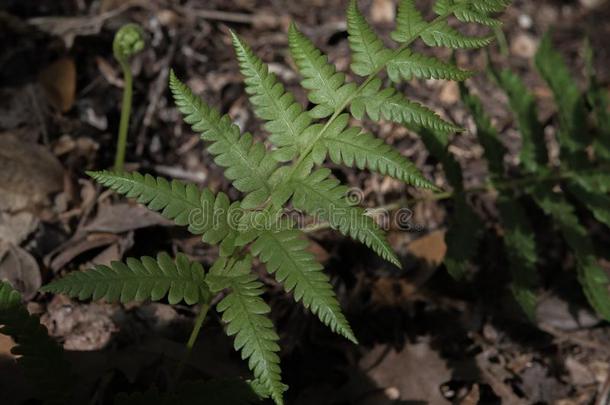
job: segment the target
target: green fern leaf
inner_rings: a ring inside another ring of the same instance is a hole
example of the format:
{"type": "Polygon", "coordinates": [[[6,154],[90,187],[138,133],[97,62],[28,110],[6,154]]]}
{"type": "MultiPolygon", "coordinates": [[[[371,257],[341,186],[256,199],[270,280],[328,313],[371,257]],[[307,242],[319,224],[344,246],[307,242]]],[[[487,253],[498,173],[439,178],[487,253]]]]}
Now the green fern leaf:
{"type": "Polygon", "coordinates": [[[87,173],[99,183],[131,198],[135,198],[139,203],[146,204],[151,210],[158,211],[166,218],[174,221],[177,225],[188,226],[189,231],[194,234],[201,235],[204,242],[212,244],[220,244],[222,255],[230,255],[234,249],[234,241],[237,235],[236,223],[240,212],[240,203],[236,202],[231,204],[226,194],[221,192],[215,195],[208,189],[201,191],[194,185],[174,180],[170,182],[160,176],[156,178],[148,174],[144,176],[136,172],[128,173],[117,173],[105,171],[87,173]]]}
{"type": "Polygon", "coordinates": [[[289,31],[289,45],[292,56],[303,78],[301,85],[308,90],[308,100],[317,105],[309,113],[314,118],[323,118],[329,116],[339,109],[356,90],[356,85],[352,83],[345,83],[345,73],[337,72],[335,66],[329,63],[327,57],[315,47],[309,39],[299,32],[295,25],[291,24],[289,31]]]}
{"type": "Polygon", "coordinates": [[[493,36],[483,37],[470,37],[463,34],[451,27],[445,22],[440,22],[431,25],[421,33],[421,38],[426,45],[436,47],[444,47],[457,49],[462,48],[480,48],[489,45],[493,40],[493,36]]]}
{"type": "Polygon", "coordinates": [[[248,358],[248,365],[255,377],[269,392],[276,404],[283,404],[283,393],[287,388],[281,381],[281,374],[278,353],[280,349],[277,343],[279,339],[271,321],[266,315],[270,312],[270,308],[260,296],[263,294],[262,285],[255,274],[251,273],[251,257],[249,256],[228,267],[224,258],[219,259],[211,269],[206,279],[212,292],[217,292],[227,289],[231,290],[217,305],[217,310],[222,313],[222,320],[228,324],[226,333],[230,336],[235,336],[234,345],[235,350],[241,350],[243,360],[248,358]]]}
{"type": "Polygon", "coordinates": [[[362,76],[366,76],[378,72],[382,68],[392,55],[392,51],[386,48],[383,43],[370,26],[358,9],[356,0],[351,0],[347,12],[348,38],[352,52],[352,62],[350,66],[352,71],[356,74],[362,76]]]}
{"type": "Polygon", "coordinates": [[[419,37],[420,34],[425,30],[428,25],[415,5],[415,0],[400,0],[396,21],[396,28],[391,34],[391,38],[400,43],[408,43],[419,37]]]}
{"type": "Polygon", "coordinates": [[[69,364],[64,357],[62,348],[48,336],[46,328],[40,324],[38,318],[29,314],[22,302],[20,294],[4,281],[0,281],[0,333],[11,337],[17,345],[11,349],[11,353],[18,356],[17,363],[24,369],[26,377],[36,389],[36,396],[50,403],[61,405],[68,403],[72,392],[72,377],[69,364]]]}
{"type": "Polygon", "coordinates": [[[382,118],[396,123],[414,126],[420,126],[438,131],[449,132],[454,132],[462,129],[450,123],[445,121],[432,111],[418,103],[409,100],[393,88],[388,88],[381,90],[381,79],[375,78],[368,83],[362,92],[362,95],[355,97],[351,104],[351,112],[354,117],[358,119],[362,119],[365,113],[373,120],[377,121],[382,118]]]}
{"type": "Polygon", "coordinates": [[[593,143],[593,147],[597,156],[606,161],[610,161],[610,94],[606,88],[598,81],[597,74],[594,67],[594,53],[589,41],[587,40],[584,47],[585,63],[588,81],[588,88],[586,92],[586,96],[590,109],[592,110],[595,123],[596,135],[593,143]]]}
{"type": "Polygon", "coordinates": [[[529,91],[519,76],[507,69],[496,75],[500,86],[508,96],[511,109],[516,116],[518,128],[521,134],[522,144],[520,155],[520,160],[526,170],[532,173],[536,172],[538,168],[546,166],[548,159],[548,153],[546,147],[544,136],[544,129],[538,119],[538,114],[534,96],[529,91]]]}
{"type": "Polygon", "coordinates": [[[592,191],[584,187],[577,182],[568,182],[567,185],[568,189],[574,196],[579,201],[592,213],[596,220],[610,227],[610,197],[604,193],[603,193],[598,190],[592,191]]]}
{"type": "Polygon", "coordinates": [[[460,88],[463,101],[473,117],[477,131],[477,137],[484,149],[486,159],[487,159],[491,173],[498,177],[502,177],[504,170],[503,160],[504,161],[505,148],[499,140],[497,131],[493,126],[483,107],[481,100],[476,96],[470,93],[464,84],[460,88]]]}
{"type": "Polygon", "coordinates": [[[553,48],[550,35],[547,33],[543,38],[535,57],[536,68],[553,92],[559,111],[560,128],[558,136],[560,145],[565,151],[569,159],[586,160],[582,155],[584,150],[591,142],[588,132],[582,130],[586,124],[586,111],[583,97],[564,60],[560,53],[553,48]],[[580,152],[580,156],[574,157],[575,152],[580,152]]]}
{"type": "Polygon", "coordinates": [[[476,23],[487,26],[492,27],[497,27],[501,25],[501,22],[498,20],[488,16],[481,12],[473,9],[466,5],[460,5],[454,9],[453,15],[460,21],[467,23],[476,23]]]}
{"type": "Polygon", "coordinates": [[[479,244],[480,229],[483,225],[481,221],[468,204],[463,194],[458,194],[453,198],[454,208],[449,224],[448,230],[445,236],[445,241],[447,246],[447,250],[444,262],[448,272],[454,279],[458,280],[464,278],[466,274],[469,262],[476,254],[479,244]]]}
{"type": "Polygon", "coordinates": [[[272,188],[268,180],[278,165],[267,153],[263,144],[254,141],[252,135],[248,133],[241,135],[238,127],[232,123],[228,116],[221,116],[217,111],[210,108],[191,92],[187,86],[178,80],[174,73],[170,71],[170,88],[177,106],[184,116],[184,120],[191,125],[194,131],[201,132],[202,139],[212,143],[207,149],[215,156],[215,162],[226,169],[225,176],[232,181],[235,188],[245,193],[249,193],[242,201],[241,206],[245,209],[254,208],[261,204],[270,196],[272,188]]]}
{"type": "MultiPolygon", "coordinates": [[[[359,128],[350,128],[330,133],[322,139],[321,143],[334,163],[362,169],[366,169],[386,175],[416,187],[431,189],[437,189],[420,172],[415,165],[403,156],[395,149],[380,139],[375,137],[359,128]]],[[[337,122],[344,120],[347,126],[348,114],[337,117],[337,122]]]]}
{"type": "Polygon", "coordinates": [[[535,320],[536,298],[535,288],[538,284],[538,279],[536,271],[537,254],[534,232],[530,225],[525,213],[519,202],[511,196],[504,196],[498,199],[498,206],[501,222],[505,230],[504,237],[504,242],[510,265],[512,276],[511,289],[516,300],[530,320],[535,320]]]}
{"type": "Polygon", "coordinates": [[[302,301],[304,306],[312,311],[326,325],[333,331],[345,337],[352,342],[357,343],[355,336],[343,314],[334,293],[328,277],[322,272],[322,266],[316,262],[314,256],[306,250],[308,244],[302,233],[294,229],[278,230],[264,230],[252,246],[252,253],[260,257],[267,266],[268,271],[275,274],[277,281],[283,285],[287,292],[292,291],[296,301],[302,301]]]}
{"type": "Polygon", "coordinates": [[[404,80],[408,81],[415,77],[419,79],[441,79],[459,81],[465,80],[471,76],[472,72],[462,70],[452,64],[443,62],[438,59],[420,54],[414,53],[408,49],[404,49],[387,62],[387,71],[388,75],[392,81],[397,82],[404,80]]]}
{"type": "Polygon", "coordinates": [[[299,136],[311,123],[312,119],[295,100],[294,96],[285,90],[284,86],[279,82],[274,74],[269,72],[267,65],[263,63],[261,59],[257,57],[248,45],[231,30],[233,43],[242,73],[245,77],[246,90],[250,95],[251,102],[258,117],[267,121],[265,128],[271,133],[269,140],[276,146],[280,148],[280,152],[273,155],[276,157],[280,156],[282,161],[291,160],[304,145],[299,144],[299,136]]]}
{"type": "Polygon", "coordinates": [[[110,302],[120,302],[124,303],[145,300],[158,301],[167,296],[169,303],[173,305],[182,301],[190,305],[207,302],[210,298],[210,294],[204,281],[204,269],[199,263],[189,261],[185,255],[179,253],[174,262],[167,253],[162,252],[158,254],[156,259],[145,255],[142,259],[128,258],[125,263],[113,261],[110,266],[98,265],[86,271],[79,271],[70,273],[66,276],[43,287],[41,291],[63,294],[83,300],[91,298],[95,300],[105,299],[110,302]]]}
{"type": "Polygon", "coordinates": [[[332,228],[365,244],[386,260],[400,267],[400,263],[385,239],[385,237],[372,218],[366,215],[362,208],[351,205],[346,199],[347,187],[340,185],[337,180],[329,177],[331,171],[327,169],[320,169],[305,178],[294,179],[295,187],[295,193],[292,200],[294,207],[328,222],[332,228]]]}
{"type": "Polygon", "coordinates": [[[532,189],[532,194],[535,201],[546,214],[551,216],[559,227],[564,238],[576,257],[579,276],[579,280],[592,307],[606,320],[610,320],[610,294],[608,290],[610,280],[605,272],[597,263],[595,256],[595,249],[586,229],[580,223],[572,205],[556,194],[539,185],[532,189]]]}
{"type": "Polygon", "coordinates": [[[471,0],[470,2],[473,9],[482,13],[497,13],[501,12],[506,9],[511,2],[511,0],[471,0]]]}

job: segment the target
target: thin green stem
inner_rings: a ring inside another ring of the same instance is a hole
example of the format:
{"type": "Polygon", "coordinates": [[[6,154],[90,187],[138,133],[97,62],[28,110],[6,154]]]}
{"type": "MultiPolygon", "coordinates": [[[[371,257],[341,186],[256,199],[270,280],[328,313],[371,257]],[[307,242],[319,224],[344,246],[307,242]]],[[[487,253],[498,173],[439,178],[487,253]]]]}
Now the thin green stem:
{"type": "Polygon", "coordinates": [[[193,328],[186,345],[186,352],[178,365],[175,377],[174,384],[176,385],[179,381],[184,370],[184,368],[189,359],[192,352],[194,346],[197,340],[202,326],[206,316],[210,308],[210,304],[206,303],[201,305],[200,311],[195,320],[193,328]]]}
{"type": "Polygon", "coordinates": [[[118,172],[122,172],[124,167],[127,140],[131,110],[133,89],[133,81],[131,69],[128,62],[121,61],[120,64],[123,72],[124,80],[124,85],[121,109],[121,112],[115,159],[114,170],[118,172]]]}

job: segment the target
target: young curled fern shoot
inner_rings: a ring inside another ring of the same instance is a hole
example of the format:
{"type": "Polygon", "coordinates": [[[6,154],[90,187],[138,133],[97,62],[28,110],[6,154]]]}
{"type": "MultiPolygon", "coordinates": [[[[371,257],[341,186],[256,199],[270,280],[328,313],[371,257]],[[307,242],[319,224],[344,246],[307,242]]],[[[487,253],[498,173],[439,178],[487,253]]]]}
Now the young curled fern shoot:
{"type": "Polygon", "coordinates": [[[124,85],[121,109],[121,112],[114,167],[118,171],[122,171],[124,164],[128,131],[129,121],[131,113],[133,86],[132,74],[129,62],[131,57],[144,49],[145,45],[145,36],[141,27],[136,24],[130,23],[120,28],[115,35],[113,42],[113,53],[122,70],[124,79],[124,85]]]}

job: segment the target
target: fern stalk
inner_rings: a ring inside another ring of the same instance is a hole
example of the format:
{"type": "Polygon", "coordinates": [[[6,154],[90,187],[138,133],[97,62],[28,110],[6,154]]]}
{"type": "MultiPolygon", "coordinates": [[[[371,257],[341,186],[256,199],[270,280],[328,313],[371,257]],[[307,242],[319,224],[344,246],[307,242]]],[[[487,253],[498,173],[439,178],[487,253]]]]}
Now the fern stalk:
{"type": "Polygon", "coordinates": [[[195,320],[193,328],[188,340],[186,344],[186,352],[180,361],[177,368],[175,377],[174,384],[177,385],[181,377],[185,367],[191,355],[192,351],[200,333],[203,323],[205,319],[210,308],[210,304],[202,304],[202,305],[198,314],[195,320]]]}
{"type": "Polygon", "coordinates": [[[113,43],[113,53],[122,70],[124,81],[118,137],[117,138],[117,147],[115,156],[114,169],[117,171],[122,171],[124,165],[129,123],[130,118],[133,92],[133,78],[129,61],[130,57],[139,52],[144,48],[143,30],[137,24],[126,24],[116,33],[113,43]]]}

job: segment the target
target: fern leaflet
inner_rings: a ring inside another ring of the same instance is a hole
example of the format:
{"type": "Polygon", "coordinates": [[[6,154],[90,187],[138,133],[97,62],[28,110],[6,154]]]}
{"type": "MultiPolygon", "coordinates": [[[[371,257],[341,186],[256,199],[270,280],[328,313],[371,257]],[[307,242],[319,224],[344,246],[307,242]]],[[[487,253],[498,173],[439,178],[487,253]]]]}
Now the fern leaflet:
{"type": "Polygon", "coordinates": [[[538,114],[534,96],[529,91],[519,76],[506,68],[496,77],[501,87],[507,95],[510,103],[511,109],[515,114],[522,141],[522,145],[520,155],[521,162],[527,171],[534,173],[540,167],[544,167],[548,161],[548,154],[544,140],[544,130],[538,119],[538,114]]]}
{"type": "Polygon", "coordinates": [[[145,256],[140,259],[128,258],[125,263],[114,261],[111,266],[99,265],[86,271],[79,271],[70,273],[66,276],[43,287],[41,291],[63,294],[83,300],[90,298],[94,300],[104,299],[110,302],[120,302],[124,303],[147,300],[158,301],[167,296],[169,303],[173,305],[183,301],[190,305],[207,302],[210,298],[210,293],[204,281],[204,271],[201,264],[189,261],[185,254],[178,254],[174,262],[167,253],[161,252],[154,258],[145,256]]]}
{"type": "Polygon", "coordinates": [[[282,161],[291,160],[304,145],[299,144],[301,134],[312,122],[310,115],[304,112],[300,104],[296,103],[293,95],[285,90],[284,86],[278,81],[274,74],[269,72],[267,65],[261,61],[244,41],[231,31],[233,43],[242,73],[245,77],[246,90],[250,95],[251,102],[258,117],[267,121],[265,127],[271,134],[269,140],[281,150],[273,156],[279,156],[282,161]]]}
{"type": "Polygon", "coordinates": [[[441,79],[459,81],[465,80],[471,76],[472,72],[463,70],[452,64],[443,62],[436,58],[412,52],[410,49],[403,49],[394,57],[387,62],[387,72],[390,79],[395,82],[402,80],[411,80],[412,78],[425,79],[441,79]]]}
{"type": "Polygon", "coordinates": [[[352,62],[350,66],[352,71],[356,74],[362,76],[367,76],[377,72],[381,69],[392,56],[392,51],[385,48],[382,42],[372,29],[358,9],[356,0],[351,0],[347,10],[348,38],[352,52],[352,62]]]}
{"type": "Polygon", "coordinates": [[[369,82],[363,90],[361,95],[354,98],[351,105],[351,112],[354,117],[358,119],[362,119],[365,113],[373,120],[377,121],[382,118],[396,123],[414,126],[420,126],[437,131],[450,132],[454,132],[462,129],[442,119],[435,113],[417,102],[411,101],[393,88],[388,88],[381,90],[381,79],[375,78],[369,82]]]}
{"type": "Polygon", "coordinates": [[[249,367],[253,372],[254,376],[268,391],[273,400],[278,404],[283,404],[282,396],[287,387],[281,383],[281,375],[278,352],[280,348],[277,342],[279,338],[274,329],[272,322],[266,315],[270,312],[270,308],[261,297],[263,291],[261,282],[257,281],[257,276],[251,273],[251,257],[249,256],[232,265],[223,258],[219,259],[211,269],[206,279],[212,292],[218,292],[227,288],[231,290],[217,305],[217,310],[222,313],[222,320],[228,324],[226,333],[230,336],[235,336],[234,345],[235,350],[241,350],[243,360],[247,358],[249,367]]]}
{"type": "Polygon", "coordinates": [[[357,86],[353,83],[345,83],[345,73],[337,72],[335,66],[329,63],[327,57],[318,50],[308,38],[298,31],[295,25],[291,24],[289,31],[289,45],[292,56],[303,78],[301,85],[308,90],[308,100],[317,105],[308,113],[314,118],[324,118],[338,110],[355,91],[357,86]]]}
{"type": "Polygon", "coordinates": [[[148,174],[142,175],[136,172],[132,173],[117,173],[105,171],[87,173],[99,183],[131,198],[135,198],[139,203],[146,204],[151,210],[158,211],[165,217],[174,221],[177,225],[188,226],[189,231],[194,234],[201,235],[204,242],[212,244],[220,243],[222,255],[229,255],[235,248],[234,242],[237,235],[237,230],[233,222],[238,219],[240,203],[236,202],[231,204],[227,196],[222,192],[215,195],[208,189],[201,191],[194,185],[184,183],[174,180],[170,182],[160,176],[156,178],[148,174]]]}
{"type": "Polygon", "coordinates": [[[533,196],[536,202],[546,214],[551,216],[558,225],[564,238],[576,256],[580,282],[591,305],[604,319],[610,320],[610,295],[608,291],[609,279],[604,270],[597,264],[594,247],[586,229],[580,224],[572,205],[552,192],[537,185],[533,190],[533,196]]]}
{"type": "Polygon", "coordinates": [[[270,273],[275,273],[277,279],[284,287],[287,292],[292,291],[296,301],[302,300],[305,307],[310,309],[326,325],[334,332],[338,333],[353,342],[358,343],[347,321],[343,315],[328,278],[322,271],[322,266],[316,262],[313,255],[306,250],[308,244],[301,232],[293,229],[278,230],[264,230],[252,246],[252,252],[261,258],[270,273]]]}
{"type": "Polygon", "coordinates": [[[249,193],[241,202],[242,208],[253,208],[261,204],[270,196],[272,188],[268,180],[277,165],[274,160],[270,159],[263,144],[254,141],[252,135],[248,133],[241,135],[238,127],[226,115],[221,117],[219,113],[204,104],[199,98],[194,95],[188,87],[178,80],[172,71],[170,77],[170,88],[177,106],[184,116],[184,121],[193,126],[193,130],[201,132],[202,139],[213,143],[207,149],[215,156],[215,162],[219,165],[226,168],[225,176],[232,181],[235,188],[245,193],[249,193]]]}
{"type": "Polygon", "coordinates": [[[400,267],[400,263],[385,239],[385,237],[372,218],[366,215],[362,208],[351,205],[346,199],[347,187],[340,185],[337,180],[329,177],[331,171],[327,169],[320,169],[305,178],[294,179],[295,187],[295,193],[293,197],[293,205],[311,215],[328,222],[332,228],[363,243],[372,249],[383,258],[400,267]]]}

